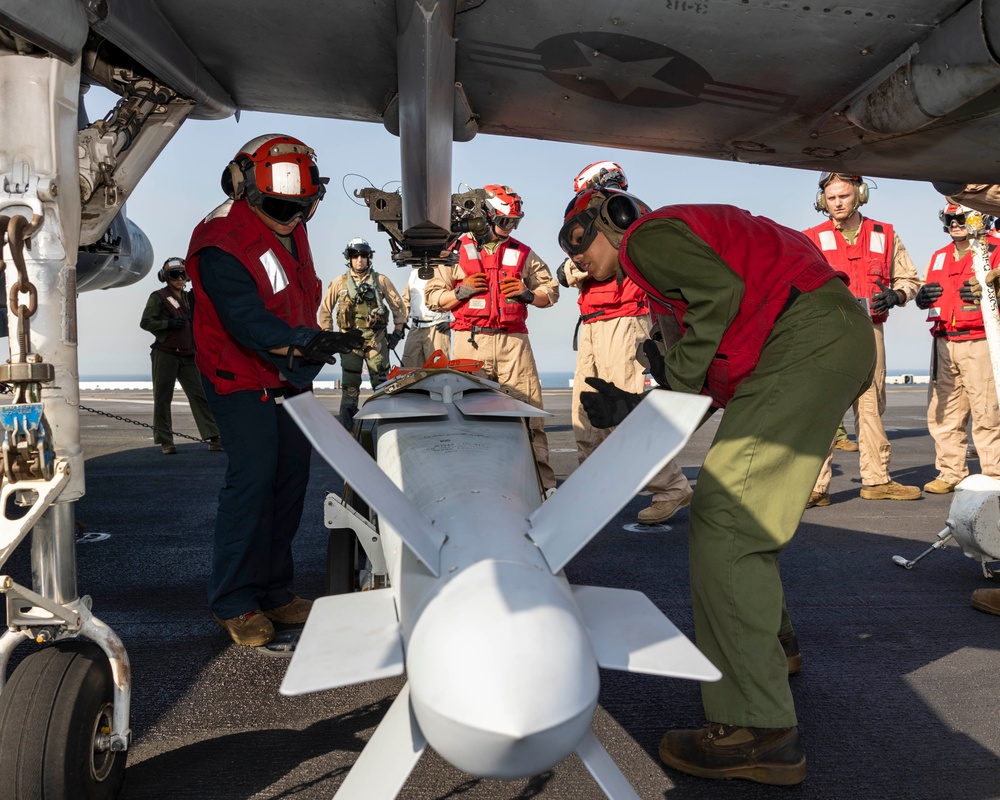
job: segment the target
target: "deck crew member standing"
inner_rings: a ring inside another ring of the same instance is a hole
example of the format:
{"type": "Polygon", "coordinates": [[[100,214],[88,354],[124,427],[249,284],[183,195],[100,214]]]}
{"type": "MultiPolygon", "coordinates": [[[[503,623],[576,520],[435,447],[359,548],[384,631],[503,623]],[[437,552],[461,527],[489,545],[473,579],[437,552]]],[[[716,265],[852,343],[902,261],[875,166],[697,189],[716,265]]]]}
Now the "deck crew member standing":
{"type": "Polygon", "coordinates": [[[372,268],[374,251],[366,240],[357,238],[350,240],[343,253],[347,269],[330,283],[321,303],[319,314],[320,328],[332,331],[335,314],[337,327],[342,332],[357,330],[363,335],[364,345],[357,351],[342,356],[342,395],[340,409],[340,421],[349,431],[353,426],[353,418],[358,409],[363,366],[367,364],[372,388],[384,382],[390,368],[389,353],[404,336],[406,315],[402,299],[390,280],[372,268]],[[392,317],[391,332],[387,333],[390,313],[392,317]]]}
{"type": "MultiPolygon", "coordinates": [[[[500,384],[518,399],[538,408],[543,408],[539,376],[528,336],[526,307],[547,308],[558,300],[558,284],[545,263],[527,246],[510,236],[523,217],[521,197],[508,186],[486,185],[487,198],[484,208],[489,224],[489,240],[482,244],[471,234],[465,234],[456,242],[460,262],[452,267],[439,267],[424,289],[429,307],[453,313],[453,356],[458,359],[472,359],[484,362],[483,376],[500,384]]],[[[532,445],[542,487],[546,492],[556,487],[555,475],[550,465],[547,439],[541,418],[532,418],[530,422],[532,445]]]]}
{"type": "MultiPolygon", "coordinates": [[[[586,388],[586,377],[599,377],[629,392],[642,392],[645,384],[644,368],[633,356],[651,334],[650,308],[645,292],[627,276],[619,275],[602,280],[595,280],[568,258],[558,271],[561,285],[578,288],[580,316],[574,341],[578,345],[573,385],[572,420],[579,462],[583,463],[613,430],[598,428],[592,425],[580,402],[580,395],[586,388]]],[[[671,460],[645,487],[652,495],[651,505],[638,511],[637,522],[650,525],[665,522],[690,504],[694,491],[675,460],[671,460]]],[[[574,192],[597,187],[628,189],[628,183],[621,167],[616,162],[602,161],[589,165],[574,179],[574,192]]]]}
{"type": "MultiPolygon", "coordinates": [[[[802,234],[729,205],[673,205],[643,215],[628,195],[593,189],[578,194],[567,213],[559,242],[580,268],[601,281],[621,269],[674,317],[659,320],[667,347],[663,361],[652,369],[659,384],[676,391],[706,394],[726,409],[700,472],[690,513],[690,579],[697,646],[724,673],[720,682],[701,684],[706,726],[668,732],[660,743],[659,756],[671,767],[705,778],[741,778],[783,786],[803,781],[807,771],[788,679],[789,662],[779,637],[792,634],[778,568],[778,556],[796,531],[806,499],[844,413],[870,383],[876,362],[872,323],[830,266],[802,234]]],[[[594,425],[618,425],[643,398],[595,378],[587,379],[597,390],[582,397],[594,425]]]]}
{"type": "Polygon", "coordinates": [[[451,348],[451,313],[431,310],[426,303],[425,294],[426,280],[419,277],[420,269],[412,269],[403,296],[404,307],[410,329],[406,338],[402,360],[402,366],[406,368],[414,368],[422,366],[436,350],[440,350],[445,356],[450,358],[451,348]]]}
{"type": "MultiPolygon", "coordinates": [[[[962,205],[947,204],[938,215],[953,242],[933,253],[924,283],[914,300],[919,308],[927,309],[933,339],[927,419],[928,430],[935,441],[937,477],[924,486],[925,491],[938,494],[950,493],[969,472],[967,465],[968,443],[967,427],[971,416],[973,438],[979,457],[982,474],[1000,479],[1000,410],[981,310],[969,284],[973,277],[972,250],[964,217],[972,210],[962,205]]],[[[1000,266],[1000,240],[990,235],[987,239],[991,268],[1000,266]]]]}
{"type": "Polygon", "coordinates": [[[229,198],[194,229],[187,259],[197,304],[194,329],[198,365],[209,404],[219,425],[229,459],[224,488],[220,490],[208,600],[215,618],[237,644],[263,646],[275,636],[274,624],[302,624],[312,605],[293,592],[292,542],[300,521],[309,474],[311,448],[305,436],[280,405],[284,397],[308,390],[320,367],[359,344],[357,336],[318,330],[316,320],[321,288],[314,269],[305,226],[323,196],[326,179],[320,178],[313,150],[295,138],[272,133],[248,141],[223,172],[222,187],[229,198]]]}
{"type": "Polygon", "coordinates": [[[179,383],[187,398],[200,436],[209,442],[209,450],[219,452],[223,450],[218,428],[210,410],[201,384],[199,371],[195,363],[195,347],[192,326],[193,297],[191,291],[185,291],[187,276],[184,259],[174,257],[167,259],[156,275],[167,286],[151,293],[140,320],[140,327],[154,334],[155,340],[151,347],[151,369],[154,407],[153,416],[154,443],[159,444],[164,455],[172,455],[177,453],[173,437],[171,406],[175,383],[179,383]]]}
{"type": "MultiPolygon", "coordinates": [[[[861,498],[869,500],[915,500],[921,497],[920,487],[903,485],[891,480],[889,472],[891,449],[881,418],[885,408],[885,354],[883,326],[892,308],[903,305],[918,292],[920,281],[913,264],[900,239],[890,224],[863,217],[858,208],[868,201],[868,186],[861,176],[835,173],[822,173],[815,202],[816,210],[828,215],[829,220],[803,232],[817,245],[833,268],[848,274],[851,292],[870,313],[874,325],[878,357],[875,378],[870,388],[854,405],[855,424],[860,455],[861,498]]],[[[823,466],[806,507],[830,505],[829,489],[832,475],[832,450],[823,466]]]]}

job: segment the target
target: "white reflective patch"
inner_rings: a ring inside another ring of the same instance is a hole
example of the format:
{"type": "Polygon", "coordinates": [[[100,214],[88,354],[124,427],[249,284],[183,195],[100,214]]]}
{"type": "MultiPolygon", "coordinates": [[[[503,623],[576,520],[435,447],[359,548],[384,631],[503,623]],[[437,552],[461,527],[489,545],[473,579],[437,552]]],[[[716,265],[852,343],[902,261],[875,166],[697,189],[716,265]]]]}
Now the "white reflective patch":
{"type": "Polygon", "coordinates": [[[210,221],[214,219],[228,216],[229,213],[233,205],[234,200],[227,200],[207,215],[204,220],[206,222],[210,221]]]}
{"type": "Polygon", "coordinates": [[[945,253],[939,253],[936,257],[931,267],[931,271],[937,271],[943,269],[945,261],[945,253]]]}
{"type": "Polygon", "coordinates": [[[175,308],[178,309],[180,308],[180,304],[177,299],[172,296],[167,298],[167,302],[175,308]]]}
{"type": "Polygon", "coordinates": [[[289,283],[286,274],[277,257],[271,250],[269,250],[261,256],[261,263],[267,273],[273,292],[276,293],[284,289],[289,283]]]}
{"type": "Polygon", "coordinates": [[[941,309],[936,307],[928,308],[928,319],[935,319],[940,318],[941,314],[941,309]]]}
{"type": "Polygon", "coordinates": [[[283,162],[271,164],[271,176],[272,180],[271,191],[276,194],[298,196],[302,193],[299,168],[298,164],[283,162]]]}
{"type": "Polygon", "coordinates": [[[482,260],[480,258],[479,252],[473,243],[466,243],[464,246],[466,257],[472,260],[478,261],[482,260]]]}
{"type": "Polygon", "coordinates": [[[873,231],[870,238],[870,248],[871,252],[881,254],[886,252],[885,247],[885,237],[884,233],[873,231]]]}
{"type": "Polygon", "coordinates": [[[836,250],[837,246],[836,235],[834,231],[829,230],[819,231],[819,236],[821,249],[825,251],[830,250],[836,250]]]}
{"type": "Polygon", "coordinates": [[[486,299],[479,297],[480,298],[474,297],[468,301],[468,307],[471,309],[475,309],[482,310],[486,309],[486,299]]]}
{"type": "Polygon", "coordinates": [[[519,255],[519,251],[509,248],[505,250],[502,260],[502,266],[517,266],[519,255]]]}

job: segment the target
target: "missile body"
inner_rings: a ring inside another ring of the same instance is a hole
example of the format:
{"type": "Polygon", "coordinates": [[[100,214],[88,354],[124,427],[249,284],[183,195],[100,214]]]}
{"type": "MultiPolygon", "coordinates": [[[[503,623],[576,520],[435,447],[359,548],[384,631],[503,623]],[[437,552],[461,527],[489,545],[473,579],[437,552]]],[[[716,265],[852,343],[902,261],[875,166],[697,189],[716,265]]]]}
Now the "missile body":
{"type": "Polygon", "coordinates": [[[377,461],[389,477],[447,538],[441,548],[439,577],[422,568],[391,526],[380,526],[392,583],[400,593],[400,618],[413,711],[428,742],[447,760],[469,773],[496,778],[526,777],[547,770],[571,752],[588,729],[597,701],[599,686],[597,661],[569,586],[562,574],[554,576],[536,544],[529,537],[529,516],[540,505],[540,491],[526,427],[520,418],[468,419],[451,404],[448,416],[380,423],[377,441],[377,461]]]}
{"type": "Polygon", "coordinates": [[[372,437],[369,455],[311,394],[289,399],[285,405],[317,449],[378,516],[373,524],[345,510],[342,525],[356,530],[376,572],[387,574],[389,589],[319,598],[315,604],[280,690],[287,695],[312,692],[407,672],[408,682],[336,794],[338,798],[395,797],[427,744],[458,768],[480,777],[514,779],[545,772],[575,750],[609,798],[623,800],[637,796],[589,729],[599,696],[599,667],[715,681],[720,674],[643,594],[634,591],[569,585],[563,567],[684,443],[706,411],[708,399],[655,391],[544,504],[525,418],[547,414],[505,395],[497,385],[450,369],[420,370],[398,385],[383,385],[355,418],[372,437]],[[664,434],[655,440],[648,433],[654,425],[664,434]]]}

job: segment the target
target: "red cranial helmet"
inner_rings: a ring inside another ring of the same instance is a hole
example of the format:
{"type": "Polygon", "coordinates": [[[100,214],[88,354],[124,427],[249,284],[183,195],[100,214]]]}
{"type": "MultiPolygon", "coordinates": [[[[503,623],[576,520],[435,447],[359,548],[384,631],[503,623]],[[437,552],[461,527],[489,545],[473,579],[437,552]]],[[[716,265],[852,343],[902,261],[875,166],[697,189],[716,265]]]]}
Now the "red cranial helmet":
{"type": "Polygon", "coordinates": [[[269,217],[282,224],[290,224],[297,216],[307,220],[312,214],[319,200],[323,198],[328,178],[320,178],[314,150],[293,137],[277,134],[269,134],[253,139],[241,148],[222,175],[222,187],[228,196],[234,199],[246,198],[249,203],[259,208],[269,217]]]}
{"type": "Polygon", "coordinates": [[[483,208],[491,224],[508,231],[513,230],[523,216],[522,199],[510,186],[492,184],[482,187],[487,195],[483,208]]]}
{"type": "Polygon", "coordinates": [[[588,166],[579,173],[574,180],[574,191],[578,193],[588,188],[601,187],[612,187],[627,191],[628,187],[628,182],[621,167],[614,161],[599,161],[588,166]]]}

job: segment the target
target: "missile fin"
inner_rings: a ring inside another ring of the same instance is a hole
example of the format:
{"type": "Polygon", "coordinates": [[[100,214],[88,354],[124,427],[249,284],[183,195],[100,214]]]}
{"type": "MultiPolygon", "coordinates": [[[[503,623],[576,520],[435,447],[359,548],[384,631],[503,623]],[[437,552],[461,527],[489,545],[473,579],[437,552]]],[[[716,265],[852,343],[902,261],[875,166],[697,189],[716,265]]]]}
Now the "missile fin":
{"type": "Polygon", "coordinates": [[[611,434],[530,517],[531,537],[540,548],[553,572],[558,573],[670,459],[678,453],[700,423],[711,402],[709,397],[654,389],[644,399],[611,434]]]}
{"type": "Polygon", "coordinates": [[[426,747],[426,742],[413,713],[409,698],[409,685],[405,684],[334,796],[334,800],[370,800],[374,798],[396,798],[426,747]]]}
{"type": "Polygon", "coordinates": [[[426,395],[413,392],[402,392],[398,394],[378,398],[377,402],[367,404],[356,414],[355,419],[385,419],[431,417],[447,417],[448,412],[440,400],[435,400],[426,395]]]}
{"type": "Polygon", "coordinates": [[[470,392],[466,391],[462,396],[454,398],[454,405],[466,416],[519,417],[523,418],[538,417],[550,417],[552,414],[509,396],[499,391],[480,391],[470,392]]]}
{"type": "Polygon", "coordinates": [[[577,754],[601,789],[610,800],[640,800],[639,796],[621,772],[619,768],[607,750],[602,746],[592,730],[588,730],[576,749],[577,754]]]}
{"type": "Polygon", "coordinates": [[[366,502],[378,514],[380,519],[397,531],[404,543],[434,576],[438,576],[440,550],[446,536],[434,527],[426,515],[406,497],[364,450],[310,391],[285,400],[284,407],[303,431],[316,450],[366,502]]]}
{"type": "Polygon", "coordinates": [[[282,694],[291,696],[326,690],[402,674],[405,670],[401,634],[393,593],[387,589],[321,597],[315,601],[280,688],[282,694]]]}
{"type": "Polygon", "coordinates": [[[705,681],[718,681],[722,674],[671,621],[641,592],[607,587],[571,586],[600,667],[630,672],[705,681]]]}

